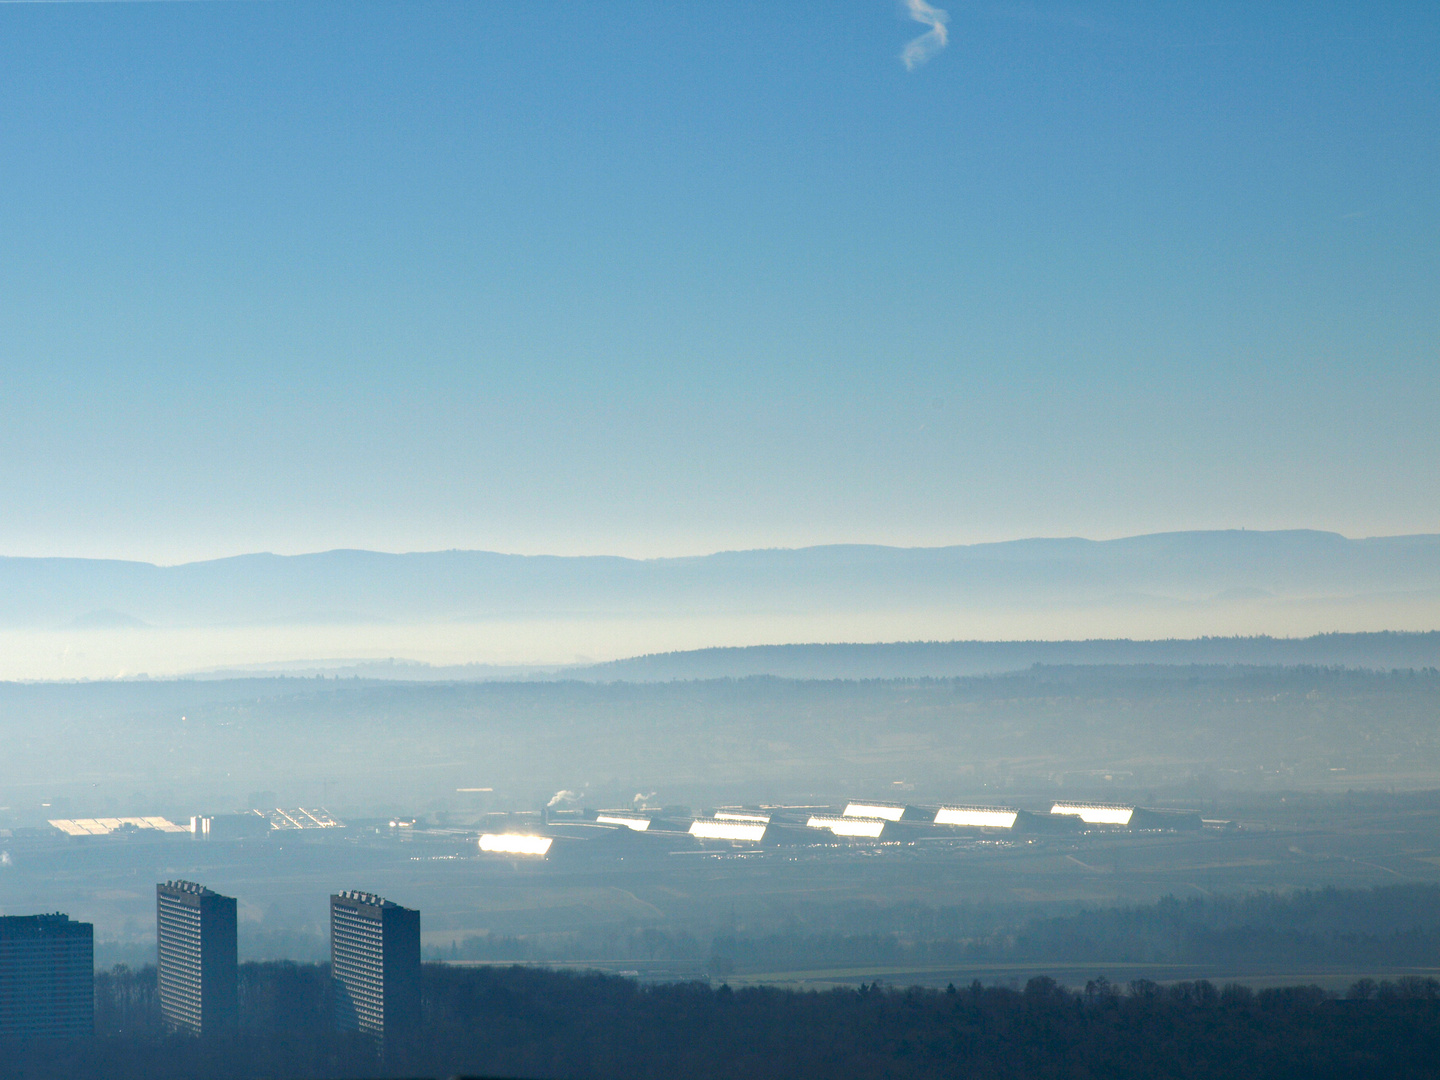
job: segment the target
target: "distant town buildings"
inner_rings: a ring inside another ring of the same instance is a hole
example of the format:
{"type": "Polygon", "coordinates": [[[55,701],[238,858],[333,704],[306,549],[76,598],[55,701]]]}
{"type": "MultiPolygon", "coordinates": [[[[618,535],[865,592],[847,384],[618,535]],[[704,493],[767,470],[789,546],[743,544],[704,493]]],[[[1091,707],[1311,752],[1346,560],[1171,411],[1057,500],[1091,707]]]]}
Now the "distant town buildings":
{"type": "Polygon", "coordinates": [[[322,808],[309,809],[299,808],[290,809],[276,808],[271,810],[254,809],[246,811],[215,815],[201,815],[191,816],[189,831],[202,839],[230,840],[261,836],[274,832],[343,828],[343,824],[322,808]]]}
{"type": "Polygon", "coordinates": [[[227,840],[266,835],[272,832],[344,828],[344,824],[322,808],[277,808],[268,810],[255,809],[233,813],[191,816],[188,825],[176,823],[162,816],[139,816],[104,818],[49,819],[48,824],[66,835],[75,837],[110,836],[157,837],[166,834],[191,834],[199,838],[227,840]]]}
{"type": "Polygon", "coordinates": [[[237,904],[234,898],[223,896],[191,881],[171,881],[157,885],[157,961],[159,996],[162,1019],[174,1029],[200,1035],[233,1026],[237,1015],[237,904]]]}
{"type": "Polygon", "coordinates": [[[168,833],[184,833],[190,830],[163,817],[157,816],[139,817],[63,819],[50,819],[48,824],[71,836],[102,836],[114,834],[143,833],[159,834],[168,833]]]}
{"type": "Polygon", "coordinates": [[[0,1038],[66,1038],[92,1035],[94,1030],[93,924],[71,921],[66,914],[54,914],[0,917],[0,1038]]]}
{"type": "Polygon", "coordinates": [[[389,1039],[412,1037],[418,1030],[420,1018],[420,913],[366,892],[344,891],[331,896],[331,963],[336,995],[336,1026],[343,1030],[368,1032],[389,1039]]]}

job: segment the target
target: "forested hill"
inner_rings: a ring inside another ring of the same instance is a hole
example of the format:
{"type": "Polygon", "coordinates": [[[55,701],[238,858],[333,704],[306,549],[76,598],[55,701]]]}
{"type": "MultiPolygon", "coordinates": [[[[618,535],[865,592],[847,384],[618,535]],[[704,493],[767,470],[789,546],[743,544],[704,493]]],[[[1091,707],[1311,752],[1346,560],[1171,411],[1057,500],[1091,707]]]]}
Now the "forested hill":
{"type": "Polygon", "coordinates": [[[805,679],[940,678],[1019,671],[1036,665],[1211,665],[1353,667],[1383,670],[1440,667],[1440,631],[1409,633],[1331,633],[1302,638],[1248,637],[1214,637],[1147,641],[1108,639],[1073,641],[950,641],[867,644],[799,644],[707,649],[646,655],[562,672],[563,677],[632,681],[662,681],[676,679],[740,678],[758,675],[805,679]]]}
{"type": "Polygon", "coordinates": [[[612,976],[522,968],[494,969],[427,965],[423,977],[423,1037],[412,1044],[378,1045],[361,1036],[330,1031],[327,969],[321,965],[247,964],[241,970],[241,1028],[232,1034],[195,1038],[164,1034],[159,1023],[154,970],[104,972],[96,985],[97,1038],[82,1041],[0,1047],[0,1075],[46,1080],[81,1076],[136,1080],[415,1076],[563,1077],[626,1080],[832,1080],[839,1077],[970,1078],[1106,1077],[1115,1080],[1246,1076],[1258,1080],[1433,1076],[1440,1051],[1440,983],[1412,977],[1376,988],[1362,984],[1339,999],[1313,987],[1263,989],[1196,981],[1164,987],[1143,980],[1122,988],[1094,979],[1078,994],[1037,976],[1020,988],[973,985],[940,991],[875,987],[806,992],[687,983],[645,986],[612,976]]]}
{"type": "Polygon", "coordinates": [[[949,906],[855,904],[814,909],[785,929],[727,930],[707,937],[649,927],[619,941],[610,927],[520,937],[491,934],[472,936],[450,947],[430,946],[429,958],[469,961],[582,962],[641,955],[741,977],[777,972],[833,972],[866,967],[904,971],[971,970],[1053,971],[1078,966],[1173,965],[1212,975],[1253,976],[1271,973],[1408,973],[1440,970],[1440,884],[1414,883],[1370,889],[1327,889],[1166,898],[1142,906],[1092,907],[1057,915],[1028,915],[1016,904],[964,904],[949,906]]]}

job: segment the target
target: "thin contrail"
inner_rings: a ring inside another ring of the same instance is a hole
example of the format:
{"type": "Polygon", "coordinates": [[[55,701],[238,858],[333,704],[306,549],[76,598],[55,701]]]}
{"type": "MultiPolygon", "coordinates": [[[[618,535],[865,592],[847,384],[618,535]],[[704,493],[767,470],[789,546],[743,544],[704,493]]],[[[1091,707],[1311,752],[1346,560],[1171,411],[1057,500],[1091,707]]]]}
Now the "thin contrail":
{"type": "Polygon", "coordinates": [[[911,19],[930,27],[928,31],[908,43],[900,57],[907,69],[912,71],[948,44],[948,32],[946,26],[949,17],[946,12],[931,6],[923,0],[904,0],[911,19]]]}

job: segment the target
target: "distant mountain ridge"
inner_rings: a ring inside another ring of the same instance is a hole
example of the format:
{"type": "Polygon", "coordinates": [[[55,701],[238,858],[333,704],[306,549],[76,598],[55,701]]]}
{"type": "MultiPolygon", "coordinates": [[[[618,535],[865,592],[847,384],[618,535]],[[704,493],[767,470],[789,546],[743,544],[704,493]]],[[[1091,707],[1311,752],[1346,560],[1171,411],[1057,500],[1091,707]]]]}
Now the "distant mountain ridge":
{"type": "Polygon", "coordinates": [[[794,679],[861,679],[948,678],[1017,672],[1037,666],[1295,666],[1417,670],[1440,667],[1440,631],[1413,633],[1332,633],[1300,638],[1277,638],[1267,636],[1156,640],[1100,639],[1077,641],[973,641],[775,645],[708,649],[641,656],[557,672],[551,677],[640,682],[769,676],[794,679]]]}
{"type": "Polygon", "coordinates": [[[293,556],[258,554],[164,567],[138,561],[0,557],[0,626],[60,628],[69,626],[160,627],[429,622],[522,617],[748,615],[836,611],[894,611],[1002,605],[1158,604],[1397,597],[1440,604],[1440,535],[1352,539],[1321,531],[1234,531],[1153,534],[1115,540],[1041,539],[934,548],[847,545],[724,552],[705,556],[643,560],[601,556],[519,556],[475,550],[398,554],[345,550],[293,556]]]}
{"type": "Polygon", "coordinates": [[[1331,633],[1291,639],[1263,635],[1151,640],[1111,639],[1043,641],[926,641],[875,643],[803,643],[711,648],[640,655],[597,664],[504,666],[484,664],[438,665],[400,659],[299,661],[191,673],[189,677],[207,680],[329,677],[377,682],[659,682],[762,677],[803,680],[958,678],[1016,673],[1037,668],[1133,668],[1139,678],[1167,669],[1166,678],[1186,677],[1204,668],[1355,668],[1382,671],[1440,669],[1440,632],[1387,632],[1331,633]]]}

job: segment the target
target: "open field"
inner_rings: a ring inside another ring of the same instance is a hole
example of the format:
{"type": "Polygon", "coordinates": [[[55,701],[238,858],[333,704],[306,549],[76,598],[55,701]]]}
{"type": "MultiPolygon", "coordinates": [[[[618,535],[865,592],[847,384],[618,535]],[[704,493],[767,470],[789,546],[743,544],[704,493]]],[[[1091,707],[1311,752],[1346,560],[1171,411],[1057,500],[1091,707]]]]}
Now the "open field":
{"type": "Polygon", "coordinates": [[[1258,793],[1416,790],[1440,787],[1440,671],[1384,673],[1300,668],[1136,668],[1043,668],[1015,675],[944,680],[796,681],[765,678],[666,683],[391,684],[315,679],[60,685],[0,684],[0,731],[9,752],[0,760],[0,828],[64,817],[160,814],[180,818],[244,807],[258,791],[272,793],[269,805],[323,805],[345,818],[425,814],[438,824],[488,810],[537,810],[562,788],[591,805],[627,805],[639,791],[668,804],[831,802],[853,797],[998,802],[1063,797],[1205,806],[1258,793]]]}

